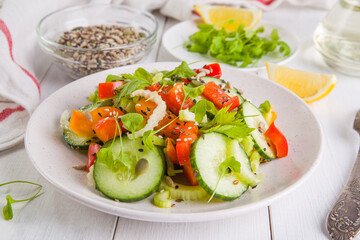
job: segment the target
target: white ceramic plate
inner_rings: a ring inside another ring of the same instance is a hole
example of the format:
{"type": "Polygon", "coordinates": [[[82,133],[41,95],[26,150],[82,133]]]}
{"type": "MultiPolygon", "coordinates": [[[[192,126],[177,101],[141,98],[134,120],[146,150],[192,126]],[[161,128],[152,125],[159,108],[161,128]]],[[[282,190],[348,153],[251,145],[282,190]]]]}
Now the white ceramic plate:
{"type": "MultiPolygon", "coordinates": [[[[319,159],[322,150],[323,140],[321,128],[318,122],[307,105],[294,94],[281,86],[266,79],[230,68],[222,66],[223,78],[229,81],[235,86],[244,91],[244,96],[250,98],[257,105],[268,99],[275,107],[278,114],[276,124],[288,139],[289,147],[289,153],[288,157],[261,164],[260,171],[263,175],[263,183],[256,188],[248,191],[240,198],[231,202],[188,202],[175,203],[174,207],[167,209],[156,208],[151,202],[153,197],[134,203],[122,203],[111,200],[105,197],[98,191],[87,186],[86,172],[74,170],[73,166],[85,164],[87,156],[72,150],[63,142],[62,135],[59,125],[59,120],[62,112],[66,109],[78,108],[88,103],[87,98],[89,94],[95,90],[98,83],[103,82],[108,74],[131,73],[140,65],[133,65],[101,72],[82,78],[67,85],[57,91],[43,101],[33,114],[28,124],[25,140],[25,147],[35,168],[52,184],[59,190],[76,201],[95,209],[111,214],[128,218],[148,221],[179,222],[204,221],[218,219],[235,215],[266,205],[284,195],[301,184],[314,168],[319,159]]],[[[155,69],[162,70],[171,70],[180,63],[163,63],[154,63],[140,66],[150,71],[155,69]]],[[[202,65],[195,65],[191,67],[199,67],[202,65]]]]}
{"type": "MultiPolygon", "coordinates": [[[[202,54],[198,53],[190,52],[183,46],[184,42],[188,41],[190,35],[198,31],[197,24],[201,23],[201,20],[189,20],[177,24],[172,27],[166,31],[162,39],[163,45],[168,52],[176,58],[185,61],[189,63],[197,61],[206,62],[220,62],[216,59],[207,54],[202,54]]],[[[265,31],[260,35],[265,37],[269,37],[271,32],[275,28],[277,29],[281,40],[286,42],[290,46],[291,50],[291,55],[281,58],[276,58],[268,56],[265,56],[258,61],[255,65],[250,65],[245,68],[238,68],[228,64],[225,65],[245,71],[250,70],[255,70],[265,68],[265,62],[267,61],[280,64],[288,61],[294,57],[297,53],[299,49],[299,41],[296,36],[284,28],[278,25],[271,23],[259,21],[261,22],[257,26],[264,26],[265,31]]]]}

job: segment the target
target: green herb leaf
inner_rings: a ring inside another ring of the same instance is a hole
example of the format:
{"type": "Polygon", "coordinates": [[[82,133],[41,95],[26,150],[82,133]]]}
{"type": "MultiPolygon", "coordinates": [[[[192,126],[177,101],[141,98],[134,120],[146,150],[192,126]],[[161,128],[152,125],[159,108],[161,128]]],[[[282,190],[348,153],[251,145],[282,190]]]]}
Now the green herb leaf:
{"type": "Polygon", "coordinates": [[[278,41],[280,39],[278,33],[277,29],[275,29],[271,32],[270,36],[273,41],[278,41]]]}
{"type": "Polygon", "coordinates": [[[240,173],[241,166],[240,162],[236,161],[235,157],[233,156],[226,158],[219,166],[219,178],[217,182],[214,190],[211,196],[208,201],[209,202],[210,202],[215,194],[218,187],[218,185],[221,179],[225,174],[230,172],[230,169],[235,172],[240,173]]]}
{"type": "Polygon", "coordinates": [[[194,87],[192,88],[185,85],[182,86],[182,87],[184,91],[184,95],[186,96],[185,99],[188,97],[192,98],[193,99],[200,95],[203,91],[205,87],[204,85],[201,85],[197,87],[194,87]]]}
{"type": "Polygon", "coordinates": [[[214,115],[217,113],[217,110],[213,103],[207,100],[203,99],[196,103],[190,110],[191,112],[195,113],[195,119],[197,122],[201,122],[203,119],[207,111],[214,115]]]}
{"type": "Polygon", "coordinates": [[[134,132],[137,130],[137,129],[141,124],[143,120],[143,116],[141,114],[135,113],[127,113],[121,117],[121,120],[124,125],[129,131],[134,132]]]}
{"type": "Polygon", "coordinates": [[[152,150],[156,147],[154,146],[153,141],[153,137],[156,132],[157,131],[150,130],[146,131],[143,135],[143,140],[142,140],[145,146],[152,150]]]}
{"type": "Polygon", "coordinates": [[[173,71],[168,72],[164,77],[169,77],[169,78],[174,75],[176,75],[180,77],[186,79],[191,77],[197,75],[188,65],[185,61],[183,61],[180,66],[176,67],[173,71]]]}
{"type": "Polygon", "coordinates": [[[13,212],[11,204],[12,203],[11,199],[12,200],[10,195],[7,195],[6,200],[7,200],[7,204],[3,207],[3,215],[6,221],[7,220],[11,220],[13,217],[13,212]]]}
{"type": "Polygon", "coordinates": [[[220,174],[227,173],[229,172],[229,169],[237,173],[240,173],[241,165],[241,163],[240,162],[236,160],[234,156],[231,156],[227,158],[220,164],[219,168],[220,174]]]}
{"type": "Polygon", "coordinates": [[[131,168],[133,164],[133,160],[131,159],[129,155],[122,150],[121,151],[121,152],[118,158],[114,159],[114,164],[115,164],[119,162],[123,163],[129,170],[131,168]]]}
{"type": "Polygon", "coordinates": [[[260,104],[260,105],[258,109],[261,113],[265,114],[269,112],[271,108],[271,105],[269,101],[267,99],[264,103],[260,104]]]}
{"type": "Polygon", "coordinates": [[[124,77],[123,77],[119,75],[115,75],[109,74],[106,79],[105,82],[109,82],[120,81],[124,80],[124,77]]]}
{"type": "Polygon", "coordinates": [[[150,83],[147,83],[141,80],[133,80],[129,82],[128,82],[121,87],[121,90],[118,96],[120,98],[128,95],[135,91],[135,90],[145,88],[146,86],[150,86],[150,83]]]}
{"type": "Polygon", "coordinates": [[[153,75],[147,71],[143,68],[139,68],[135,70],[134,74],[122,74],[122,78],[123,77],[130,80],[138,80],[143,82],[144,83],[149,83],[150,85],[153,75]]]}
{"type": "Polygon", "coordinates": [[[103,147],[97,152],[97,161],[98,161],[105,164],[110,168],[113,169],[113,168],[115,164],[115,159],[113,155],[113,152],[109,149],[111,148],[103,147]]]}
{"type": "Polygon", "coordinates": [[[231,138],[236,139],[242,139],[249,135],[254,129],[253,128],[249,128],[246,124],[240,125],[234,125],[228,124],[230,125],[218,125],[208,130],[207,132],[216,132],[224,134],[231,138]]]}

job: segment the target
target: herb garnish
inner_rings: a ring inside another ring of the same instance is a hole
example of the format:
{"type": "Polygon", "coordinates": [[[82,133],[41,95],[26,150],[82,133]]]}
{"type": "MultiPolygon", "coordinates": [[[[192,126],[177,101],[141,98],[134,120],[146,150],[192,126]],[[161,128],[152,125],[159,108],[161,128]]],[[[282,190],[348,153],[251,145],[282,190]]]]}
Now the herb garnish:
{"type": "Polygon", "coordinates": [[[231,171],[238,173],[240,173],[241,168],[241,164],[240,162],[236,160],[234,156],[231,156],[227,158],[219,165],[219,178],[217,182],[214,190],[210,198],[209,198],[208,202],[210,202],[215,194],[217,188],[220,181],[223,176],[231,171]]]}
{"type": "Polygon", "coordinates": [[[16,203],[30,201],[38,196],[40,192],[42,189],[42,185],[36,183],[25,181],[10,181],[12,182],[8,182],[0,184],[0,187],[5,185],[17,183],[24,183],[38,186],[39,188],[37,192],[31,197],[26,199],[21,200],[17,200],[13,199],[10,195],[7,195],[6,198],[7,203],[3,208],[3,215],[5,219],[6,220],[10,220],[13,218],[13,214],[12,205],[10,204],[16,203]]]}

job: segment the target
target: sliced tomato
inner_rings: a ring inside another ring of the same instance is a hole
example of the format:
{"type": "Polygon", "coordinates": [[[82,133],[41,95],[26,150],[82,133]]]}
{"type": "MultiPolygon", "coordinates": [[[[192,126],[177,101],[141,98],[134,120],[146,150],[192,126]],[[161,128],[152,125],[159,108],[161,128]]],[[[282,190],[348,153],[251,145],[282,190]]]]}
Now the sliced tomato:
{"type": "Polygon", "coordinates": [[[183,86],[183,83],[177,83],[167,92],[165,100],[167,106],[174,114],[178,115],[182,104],[182,109],[186,109],[191,108],[194,104],[194,102],[189,98],[183,103],[185,96],[182,86],[183,86]]]}
{"type": "Polygon", "coordinates": [[[105,143],[109,140],[114,138],[115,136],[119,136],[122,130],[116,130],[117,124],[116,125],[116,120],[113,118],[107,117],[103,119],[102,119],[95,124],[94,124],[93,128],[94,132],[99,139],[104,143],[105,143]]]}
{"type": "Polygon", "coordinates": [[[149,90],[153,92],[159,92],[157,93],[161,96],[162,100],[166,101],[166,96],[167,92],[173,87],[170,85],[166,85],[161,88],[161,85],[159,83],[155,83],[150,86],[146,87],[146,90],[149,90]],[[162,89],[161,90],[161,91],[158,90],[162,89]]]}
{"type": "MultiPolygon", "coordinates": [[[[202,68],[210,70],[210,73],[208,74],[205,75],[207,76],[213,77],[217,78],[220,78],[222,76],[222,72],[221,69],[220,64],[216,63],[212,63],[214,64],[209,64],[202,67],[202,68]]],[[[194,72],[199,73],[200,71],[198,69],[194,72]]]]}
{"type": "Polygon", "coordinates": [[[171,139],[169,138],[167,138],[167,144],[166,149],[167,155],[170,161],[174,163],[175,164],[179,164],[177,157],[176,150],[174,145],[171,139]]]}
{"type": "Polygon", "coordinates": [[[91,137],[95,136],[95,135],[92,130],[92,122],[86,117],[85,113],[81,111],[73,110],[70,120],[69,126],[71,130],[75,133],[80,137],[91,137]]]}
{"type": "Polygon", "coordinates": [[[275,146],[276,152],[277,157],[281,158],[282,157],[286,157],[288,154],[288,145],[286,137],[278,130],[273,122],[269,127],[265,133],[265,135],[269,140],[270,138],[271,143],[275,146]]]}
{"type": "Polygon", "coordinates": [[[95,124],[101,120],[102,119],[108,117],[116,117],[116,115],[121,116],[125,114],[122,111],[117,108],[113,107],[101,107],[96,109],[95,109],[90,112],[92,119],[92,123],[95,124]]]}
{"type": "Polygon", "coordinates": [[[100,150],[101,146],[101,145],[95,143],[91,143],[89,146],[88,151],[88,158],[87,162],[86,167],[87,172],[89,172],[90,167],[93,165],[96,159],[96,155],[99,150],[100,150]]]}
{"type": "Polygon", "coordinates": [[[191,164],[188,164],[183,166],[183,172],[185,177],[191,184],[191,185],[195,186],[198,185],[198,181],[197,180],[194,172],[192,168],[191,164]]]}
{"type": "Polygon", "coordinates": [[[142,98],[135,104],[135,109],[136,113],[138,113],[142,115],[147,121],[151,115],[153,111],[157,106],[157,104],[150,100],[146,101],[146,99],[142,98]]]}
{"type": "Polygon", "coordinates": [[[108,99],[114,97],[119,91],[120,90],[116,90],[125,84],[125,82],[123,81],[118,81],[114,82],[109,82],[99,83],[98,88],[98,98],[101,99],[108,99]]]}
{"type": "Polygon", "coordinates": [[[231,97],[228,96],[215,82],[211,81],[205,84],[204,83],[205,88],[202,94],[218,108],[220,109],[227,106],[231,105],[228,110],[229,111],[230,111],[239,106],[240,104],[239,98],[237,96],[231,97]]]}

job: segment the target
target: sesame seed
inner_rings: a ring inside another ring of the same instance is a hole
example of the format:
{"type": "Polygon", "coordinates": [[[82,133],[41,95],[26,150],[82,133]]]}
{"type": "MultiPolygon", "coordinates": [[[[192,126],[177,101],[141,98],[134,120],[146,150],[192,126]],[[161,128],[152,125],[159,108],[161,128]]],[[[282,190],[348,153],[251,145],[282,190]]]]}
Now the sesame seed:
{"type": "Polygon", "coordinates": [[[238,180],[234,180],[233,183],[235,185],[236,185],[240,182],[238,180]]]}
{"type": "Polygon", "coordinates": [[[176,122],[175,121],[176,125],[180,126],[182,124],[178,122],[176,122]]]}
{"type": "Polygon", "coordinates": [[[174,131],[170,131],[171,134],[176,135],[177,135],[174,131]]]}
{"type": "Polygon", "coordinates": [[[270,144],[268,143],[267,144],[270,148],[270,144]]]}
{"type": "Polygon", "coordinates": [[[172,119],[171,116],[168,116],[168,119],[172,119]]]}
{"type": "Polygon", "coordinates": [[[171,207],[174,207],[175,205],[176,204],[172,204],[171,207]]]}
{"type": "Polygon", "coordinates": [[[181,129],[177,126],[174,126],[173,129],[177,130],[181,129]]]}
{"type": "Polygon", "coordinates": [[[103,109],[106,111],[111,111],[107,108],[103,109]]]}
{"type": "Polygon", "coordinates": [[[190,136],[190,133],[186,133],[187,136],[190,136]]]}
{"type": "Polygon", "coordinates": [[[185,138],[184,141],[186,142],[188,139],[185,138]]]}
{"type": "Polygon", "coordinates": [[[203,134],[202,136],[203,140],[205,140],[205,136],[203,134]]]}
{"type": "Polygon", "coordinates": [[[195,178],[198,174],[198,170],[195,170],[193,174],[193,175],[195,178]]]}
{"type": "Polygon", "coordinates": [[[266,148],[263,148],[264,151],[266,151],[266,148]]]}
{"type": "Polygon", "coordinates": [[[95,156],[96,154],[97,153],[92,153],[91,156],[95,156]]]}
{"type": "Polygon", "coordinates": [[[141,114],[142,112],[146,117],[147,115],[147,113],[145,111],[141,110],[141,114]]]}
{"type": "Polygon", "coordinates": [[[184,129],[180,129],[180,133],[183,133],[184,131],[184,129]]]}
{"type": "Polygon", "coordinates": [[[195,99],[193,99],[193,102],[196,103],[198,101],[195,99]]]}
{"type": "Polygon", "coordinates": [[[141,149],[138,149],[139,152],[143,152],[144,150],[140,148],[141,149]]]}
{"type": "Polygon", "coordinates": [[[185,200],[181,199],[176,199],[175,201],[179,203],[185,200]]]}
{"type": "Polygon", "coordinates": [[[96,133],[94,129],[93,128],[92,130],[95,135],[96,133]]]}
{"type": "Polygon", "coordinates": [[[143,139],[141,142],[142,145],[144,145],[143,139]]]}
{"type": "Polygon", "coordinates": [[[175,189],[178,189],[180,187],[177,185],[176,184],[175,189]]]}
{"type": "Polygon", "coordinates": [[[150,113],[151,109],[148,107],[147,108],[147,109],[150,113]]]}
{"type": "Polygon", "coordinates": [[[102,116],[100,112],[99,111],[98,114],[101,118],[102,116]]]}

